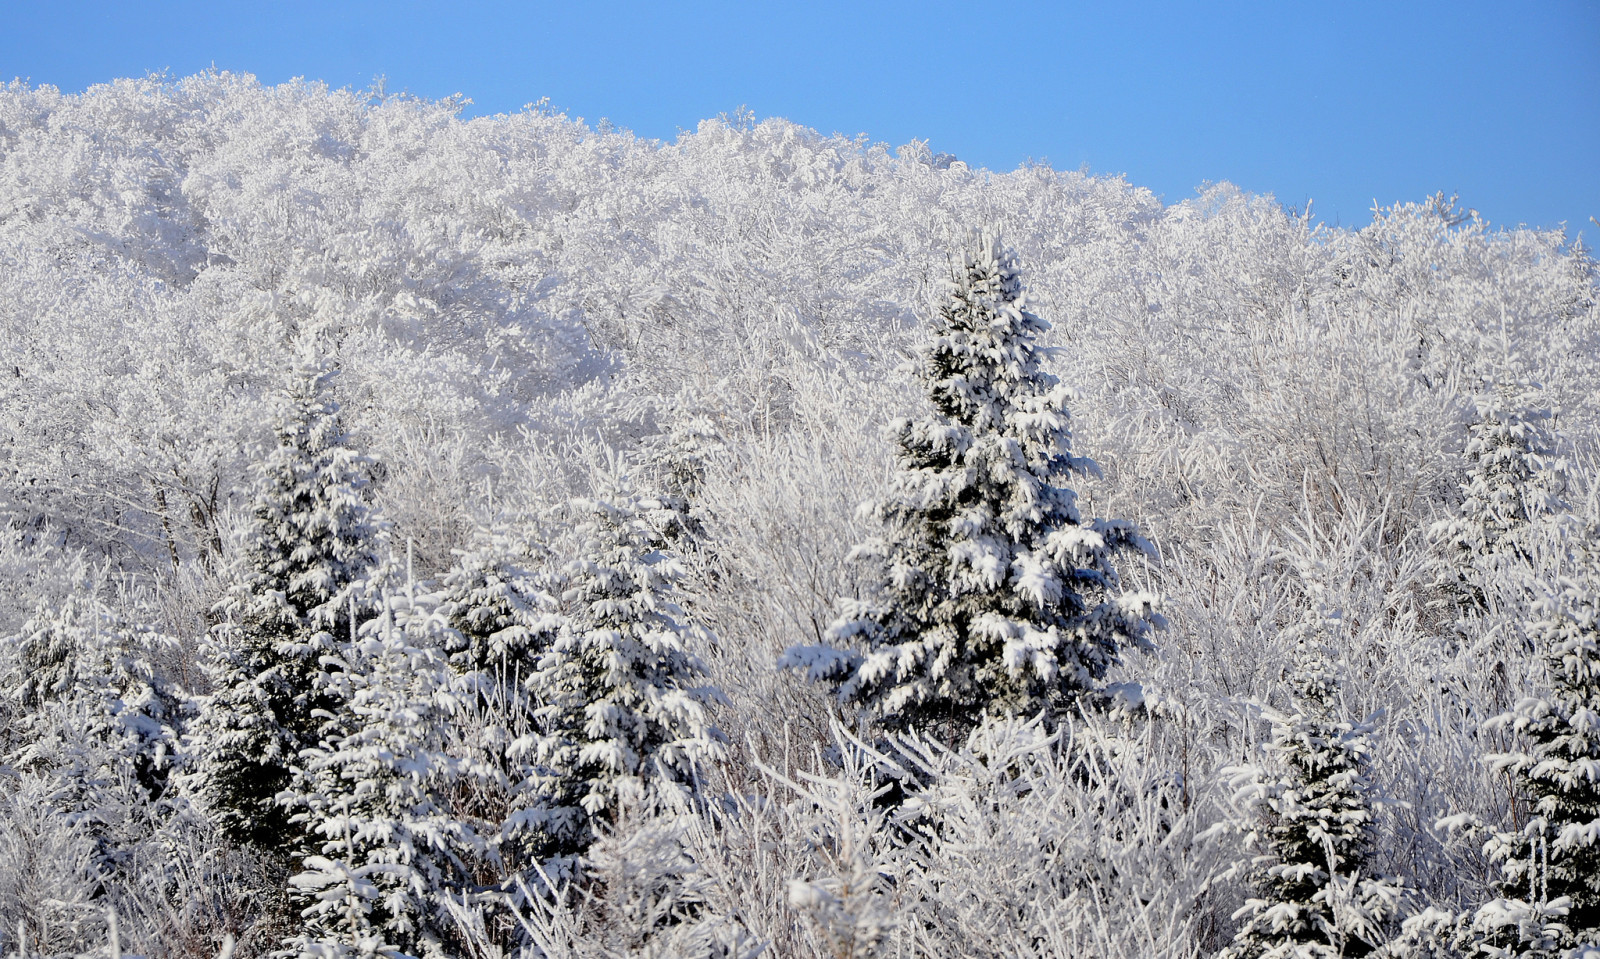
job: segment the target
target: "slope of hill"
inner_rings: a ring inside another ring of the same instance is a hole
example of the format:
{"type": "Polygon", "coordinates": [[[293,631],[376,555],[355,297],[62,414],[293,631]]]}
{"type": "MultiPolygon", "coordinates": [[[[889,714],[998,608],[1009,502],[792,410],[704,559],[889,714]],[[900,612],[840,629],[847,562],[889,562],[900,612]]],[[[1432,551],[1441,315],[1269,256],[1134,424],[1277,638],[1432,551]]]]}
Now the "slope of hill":
{"type": "MultiPolygon", "coordinates": [[[[569,880],[525,870],[524,927],[487,896],[434,906],[451,955],[498,943],[563,955],[1138,955],[1209,955],[1231,942],[1252,879],[1250,824],[1280,815],[1230,787],[1225,767],[1272,764],[1273,719],[1293,714],[1307,635],[1333,654],[1335,720],[1362,727],[1375,813],[1368,870],[1405,890],[1364,941],[1391,940],[1408,914],[1445,926],[1498,898],[1539,912],[1548,901],[1511,895],[1482,840],[1453,837],[1440,819],[1514,831],[1530,821],[1530,796],[1489,755],[1521,747],[1516,724],[1484,725],[1553,685],[1535,625],[1583,605],[1584,564],[1595,546],[1600,313],[1595,262],[1556,233],[1495,229],[1441,196],[1377,212],[1363,229],[1332,229],[1222,183],[1172,205],[1120,179],[1034,166],[1000,174],[776,121],[711,120],[667,145],[538,110],[462,121],[454,105],[209,74],[119,81],[73,96],[14,83],[0,92],[0,628],[5,637],[0,803],[0,950],[57,953],[104,947],[110,908],[125,947],[153,955],[214,955],[228,933],[256,955],[301,932],[285,875],[302,867],[231,839],[189,794],[187,730],[220,674],[202,667],[244,555],[259,478],[303,354],[319,353],[384,527],[378,566],[411,611],[369,621],[416,623],[461,553],[509,536],[531,606],[570,620],[574,570],[595,569],[593,499],[625,504],[662,535],[683,641],[721,693],[702,702],[724,737],[693,786],[613,810],[569,880]],[[1106,677],[1112,706],[1038,724],[986,726],[969,747],[884,738],[868,717],[776,662],[788,647],[826,642],[842,598],[862,598],[877,573],[849,549],[881,531],[859,504],[887,496],[897,467],[890,421],[930,412],[914,366],[973,230],[1002,236],[1049,331],[1047,369],[1071,390],[1073,448],[1101,471],[1072,480],[1083,516],[1134,520],[1155,551],[1121,563],[1127,585],[1159,592],[1168,627],[1106,677]],[[1532,465],[1486,493],[1504,450],[1532,465]],[[893,765],[897,801],[871,799],[893,765]]],[[[424,747],[470,767],[459,728],[424,747]]],[[[413,656],[384,633],[371,665],[413,656]]],[[[414,624],[405,648],[454,647],[414,624]]]]}

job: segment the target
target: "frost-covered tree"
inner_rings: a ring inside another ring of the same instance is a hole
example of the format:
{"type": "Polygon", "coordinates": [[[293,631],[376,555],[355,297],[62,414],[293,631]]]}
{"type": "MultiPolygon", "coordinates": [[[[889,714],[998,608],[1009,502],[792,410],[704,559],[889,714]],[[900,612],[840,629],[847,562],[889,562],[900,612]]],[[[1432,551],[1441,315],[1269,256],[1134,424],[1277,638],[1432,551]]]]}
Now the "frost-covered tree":
{"type": "Polygon", "coordinates": [[[515,880],[538,862],[547,843],[544,799],[550,772],[535,760],[539,739],[536,719],[541,702],[538,678],[541,659],[550,648],[560,621],[542,578],[535,570],[534,548],[528,536],[482,529],[444,577],[434,600],[450,628],[443,633],[443,647],[462,697],[455,723],[458,752],[476,786],[467,803],[484,822],[485,838],[493,851],[499,883],[515,890],[515,880]]]}
{"type": "Polygon", "coordinates": [[[1226,959],[1273,957],[1319,959],[1368,955],[1387,940],[1385,925],[1396,917],[1404,891],[1399,884],[1370,872],[1375,842],[1372,785],[1367,769],[1371,756],[1368,728],[1338,717],[1339,683],[1335,667],[1311,636],[1301,640],[1292,681],[1293,699],[1289,713],[1268,711],[1273,727],[1268,764],[1237,769],[1235,801],[1246,818],[1243,827],[1247,845],[1258,852],[1247,870],[1253,895],[1235,915],[1244,924],[1222,956],[1226,959]]]}
{"type": "Polygon", "coordinates": [[[440,611],[407,592],[384,597],[386,612],[362,625],[358,641],[327,660],[328,688],[340,704],[338,714],[327,715],[321,745],[302,751],[290,805],[314,852],[289,882],[303,902],[304,932],[289,944],[303,956],[446,956],[447,898],[472,895],[471,866],[485,854],[484,843],[467,822],[449,812],[448,798],[460,781],[459,764],[446,749],[458,702],[440,639],[447,627],[440,611]]]}
{"type": "Polygon", "coordinates": [[[565,618],[538,674],[543,735],[538,757],[556,777],[547,804],[547,829],[562,851],[575,852],[587,846],[593,822],[608,820],[629,794],[657,783],[691,784],[699,768],[723,756],[725,736],[713,725],[708,707],[725,701],[720,691],[705,681],[703,667],[687,642],[698,630],[672,601],[672,583],[681,573],[678,561],[665,551],[658,533],[640,517],[635,495],[618,493],[608,498],[579,501],[576,505],[589,515],[578,530],[579,554],[568,566],[562,600],[565,618]]]}
{"type": "Polygon", "coordinates": [[[1039,341],[1050,325],[1030,311],[1015,256],[991,235],[977,240],[958,269],[916,371],[932,405],[931,416],[895,422],[898,471],[891,494],[873,510],[886,535],[857,547],[856,553],[882,559],[885,576],[865,601],[849,601],[827,635],[835,647],[796,647],[781,662],[838,685],[841,699],[865,704],[891,728],[940,728],[959,738],[986,713],[1026,715],[1046,710],[1058,715],[1101,679],[1126,647],[1149,648],[1151,628],[1161,622],[1152,594],[1123,592],[1112,557],[1125,550],[1150,548],[1127,521],[1081,519],[1073,490],[1059,484],[1069,477],[1097,472],[1094,462],[1071,453],[1067,388],[1043,368],[1048,350],[1039,341]]]}
{"type": "Polygon", "coordinates": [[[1529,531],[1541,520],[1558,514],[1565,508],[1558,494],[1566,464],[1557,451],[1557,441],[1547,425],[1553,414],[1540,404],[1540,393],[1527,383],[1500,382],[1475,398],[1465,451],[1468,470],[1457,515],[1435,523],[1429,531],[1441,559],[1435,585],[1474,607],[1486,607],[1488,580],[1512,572],[1508,564],[1530,559],[1529,531]]]}
{"type": "Polygon", "coordinates": [[[203,707],[189,747],[193,764],[190,780],[204,802],[234,838],[276,847],[288,834],[287,814],[276,798],[290,783],[289,768],[301,751],[319,745],[320,714],[334,709],[337,700],[324,681],[321,660],[350,641],[354,622],[364,616],[363,583],[378,563],[377,547],[383,528],[369,507],[365,493],[367,460],[354,449],[343,427],[331,388],[336,369],[306,352],[295,367],[277,425],[277,444],[260,464],[250,523],[243,532],[232,591],[222,608],[229,618],[215,629],[209,665],[213,691],[203,707]]]}
{"type": "Polygon", "coordinates": [[[479,529],[468,548],[457,551],[457,563],[443,575],[436,598],[453,631],[445,640],[445,650],[453,666],[470,680],[470,684],[486,702],[505,705],[523,697],[548,630],[556,622],[548,609],[551,598],[534,571],[534,548],[528,537],[501,530],[479,529]]]}
{"type": "MultiPolygon", "coordinates": [[[[28,726],[50,724],[45,714],[59,704],[70,703],[83,709],[88,722],[82,733],[102,744],[114,761],[124,762],[150,800],[163,793],[187,696],[163,673],[162,662],[176,655],[177,641],[144,624],[126,622],[95,595],[70,595],[58,609],[42,611],[26,623],[9,653],[10,691],[28,726]]],[[[32,749],[26,745],[11,761],[28,766],[32,749]]],[[[84,769],[80,786],[91,791],[96,771],[84,769]]],[[[92,796],[83,800],[92,806],[92,796]]]]}
{"type": "Polygon", "coordinates": [[[1529,816],[1521,828],[1496,834],[1486,845],[1486,853],[1500,865],[1499,900],[1485,908],[1491,913],[1509,918],[1487,938],[1492,945],[1515,948],[1524,937],[1517,918],[1529,911],[1558,918],[1563,949],[1583,944],[1600,949],[1600,582],[1592,571],[1561,582],[1559,594],[1543,599],[1531,635],[1546,665],[1550,688],[1544,695],[1526,697],[1494,724],[1512,730],[1525,744],[1524,749],[1492,756],[1492,766],[1513,776],[1529,816]]]}
{"type": "Polygon", "coordinates": [[[146,625],[127,621],[89,588],[83,594],[68,597],[59,607],[39,611],[0,654],[17,722],[4,737],[7,748],[0,761],[15,772],[37,777],[48,786],[50,810],[92,849],[92,868],[77,876],[87,894],[101,896],[134,878],[139,858],[147,858],[172,810],[167,788],[174,750],[188,699],[164,668],[178,656],[179,643],[146,625]]]}
{"type": "MultiPolygon", "coordinates": [[[[804,876],[790,880],[787,903],[809,920],[828,955],[842,959],[868,959],[883,955],[897,918],[890,905],[890,878],[901,879],[891,862],[896,830],[890,821],[889,804],[880,801],[893,787],[877,781],[874,756],[866,756],[837,730],[834,734],[842,747],[839,752],[840,774],[831,778],[803,777],[807,782],[784,781],[803,801],[795,804],[811,816],[810,831],[816,838],[813,861],[804,876]]],[[[767,771],[768,777],[783,778],[777,772],[767,771]]]]}
{"type": "Polygon", "coordinates": [[[693,511],[693,502],[705,482],[708,459],[725,445],[712,418],[703,415],[685,417],[647,444],[648,466],[655,495],[640,504],[643,512],[670,542],[681,547],[686,539],[692,543],[703,539],[705,532],[703,522],[693,511]]]}

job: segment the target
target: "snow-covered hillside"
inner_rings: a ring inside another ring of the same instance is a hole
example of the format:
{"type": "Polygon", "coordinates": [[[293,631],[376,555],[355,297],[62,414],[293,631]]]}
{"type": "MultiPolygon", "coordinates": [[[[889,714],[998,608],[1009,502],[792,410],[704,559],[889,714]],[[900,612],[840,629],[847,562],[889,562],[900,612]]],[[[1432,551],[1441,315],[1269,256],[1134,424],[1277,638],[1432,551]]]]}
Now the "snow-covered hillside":
{"type": "Polygon", "coordinates": [[[1362,229],[1333,229],[1221,183],[1171,205],[1122,179],[1032,166],[1005,173],[768,120],[723,117],[666,145],[541,111],[462,120],[456,105],[211,74],[121,81],[74,96],[12,83],[0,104],[0,953],[192,955],[267,955],[1037,956],[1559,955],[1600,935],[1600,538],[1600,300],[1594,259],[1556,233],[1494,228],[1442,196],[1377,212],[1362,229]]]}

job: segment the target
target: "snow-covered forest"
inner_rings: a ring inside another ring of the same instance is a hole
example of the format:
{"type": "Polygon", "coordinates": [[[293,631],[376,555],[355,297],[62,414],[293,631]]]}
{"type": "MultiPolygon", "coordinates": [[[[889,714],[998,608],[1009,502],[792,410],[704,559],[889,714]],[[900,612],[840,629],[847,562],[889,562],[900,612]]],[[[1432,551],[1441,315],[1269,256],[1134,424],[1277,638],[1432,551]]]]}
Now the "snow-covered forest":
{"type": "Polygon", "coordinates": [[[0,955],[765,957],[1600,956],[1600,301],[1595,260],[1560,233],[1492,226],[1445,196],[1374,211],[1370,225],[1338,229],[1222,183],[1172,205],[1121,179],[1033,166],[995,174],[913,142],[897,148],[736,114],[664,144],[532,106],[515,115],[461,119],[461,105],[216,74],[119,81],[75,96],[13,82],[0,100],[0,955]]]}

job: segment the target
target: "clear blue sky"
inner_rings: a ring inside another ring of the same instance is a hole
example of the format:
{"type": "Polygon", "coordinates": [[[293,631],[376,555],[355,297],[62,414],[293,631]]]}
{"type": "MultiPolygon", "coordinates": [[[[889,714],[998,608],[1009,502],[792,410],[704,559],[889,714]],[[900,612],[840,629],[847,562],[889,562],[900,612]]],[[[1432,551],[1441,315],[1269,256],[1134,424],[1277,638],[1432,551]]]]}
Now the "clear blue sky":
{"type": "Polygon", "coordinates": [[[1552,225],[1563,220],[1593,243],[1600,210],[1600,1],[1580,0],[1414,2],[1410,0],[1275,0],[1271,2],[869,2],[455,2],[74,2],[8,3],[0,33],[0,75],[77,91],[97,82],[164,69],[181,76],[213,65],[274,83],[300,76],[363,89],[382,74],[391,88],[433,98],[460,92],[473,100],[469,113],[507,112],[544,97],[569,113],[667,140],[703,119],[747,105],[757,113],[898,145],[917,137],[974,165],[1007,170],[1030,158],[1098,173],[1121,173],[1176,203],[1205,181],[1225,179],[1296,206],[1313,197],[1318,217],[1350,225],[1367,223],[1369,207],[1446,191],[1498,224],[1552,225]]]}

